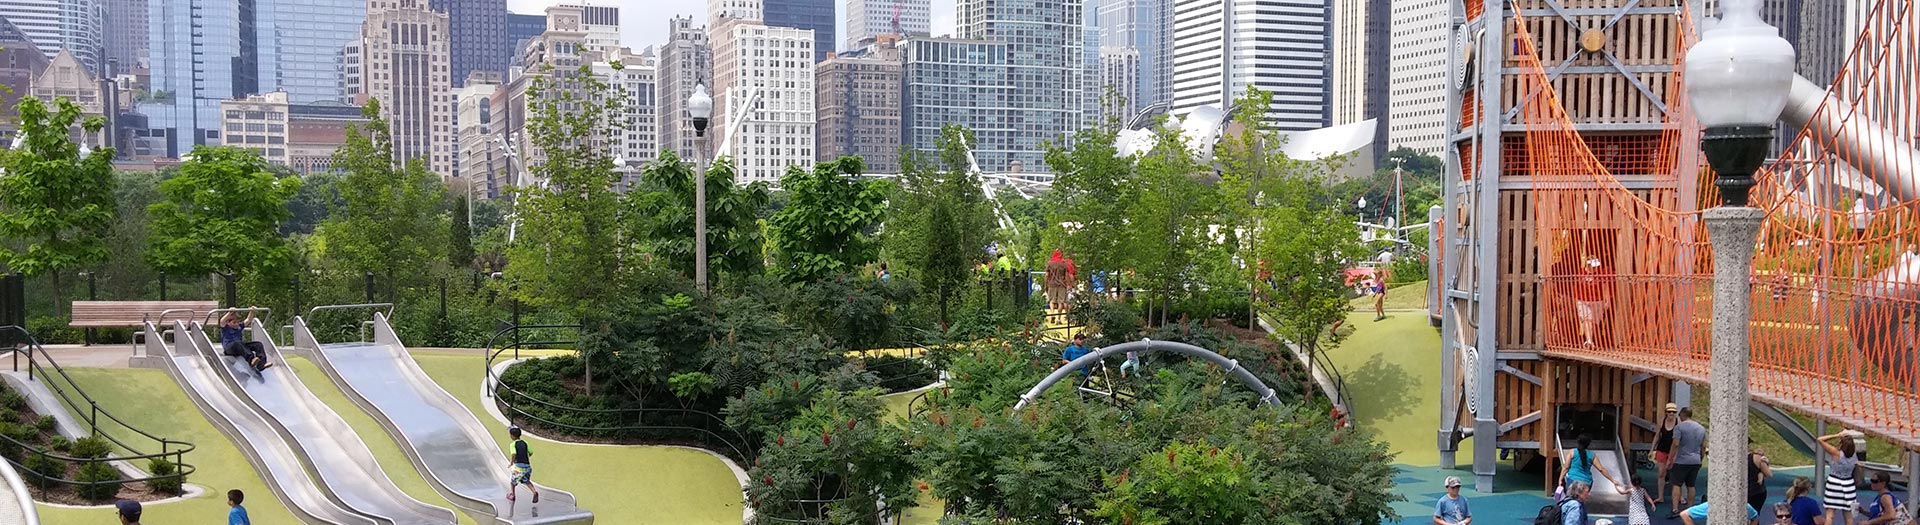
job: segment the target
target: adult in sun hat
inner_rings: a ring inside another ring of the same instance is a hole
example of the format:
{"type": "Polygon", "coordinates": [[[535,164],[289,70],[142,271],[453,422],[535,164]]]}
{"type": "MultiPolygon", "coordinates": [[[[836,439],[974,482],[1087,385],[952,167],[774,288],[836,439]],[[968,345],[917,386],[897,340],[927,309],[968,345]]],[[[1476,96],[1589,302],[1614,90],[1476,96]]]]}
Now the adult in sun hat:
{"type": "Polygon", "coordinates": [[[1654,460],[1657,471],[1657,478],[1654,505],[1664,504],[1664,498],[1667,494],[1668,478],[1668,473],[1672,465],[1672,455],[1670,451],[1672,444],[1673,430],[1679,422],[1677,404],[1670,402],[1666,404],[1654,445],[1654,460]]]}
{"type": "Polygon", "coordinates": [[[1433,523],[1437,525],[1467,525],[1473,521],[1466,498],[1460,494],[1461,483],[1458,477],[1450,476],[1443,481],[1447,494],[1438,499],[1434,512],[1433,523]]]}

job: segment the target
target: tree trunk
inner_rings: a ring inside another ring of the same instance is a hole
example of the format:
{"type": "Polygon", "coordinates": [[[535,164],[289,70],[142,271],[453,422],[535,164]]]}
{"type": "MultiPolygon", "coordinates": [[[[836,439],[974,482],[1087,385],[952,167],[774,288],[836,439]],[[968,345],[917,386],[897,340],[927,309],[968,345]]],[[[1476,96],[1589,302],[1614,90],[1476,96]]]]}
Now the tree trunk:
{"type": "Polygon", "coordinates": [[[949,289],[944,283],[938,289],[940,314],[940,324],[943,335],[949,330],[949,289]]]}

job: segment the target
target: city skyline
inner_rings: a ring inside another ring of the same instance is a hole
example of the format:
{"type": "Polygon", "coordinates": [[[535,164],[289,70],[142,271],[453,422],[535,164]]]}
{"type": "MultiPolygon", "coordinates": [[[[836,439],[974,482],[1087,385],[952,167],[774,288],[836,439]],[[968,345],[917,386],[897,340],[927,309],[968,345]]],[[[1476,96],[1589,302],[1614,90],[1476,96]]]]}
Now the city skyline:
{"type": "MultiPolygon", "coordinates": [[[[648,10],[628,9],[622,11],[622,44],[637,52],[646,47],[664,45],[668,40],[669,32],[661,20],[673,16],[693,16],[696,26],[706,26],[707,0],[655,0],[648,10]]],[[[930,34],[936,36],[956,34],[955,11],[956,0],[931,0],[930,34]]],[[[543,13],[546,7],[566,3],[592,3],[578,0],[506,0],[510,13],[536,15],[543,13]]],[[[844,14],[847,0],[833,0],[836,11],[836,34],[848,35],[844,14]]],[[[834,51],[845,51],[845,38],[839,38],[834,51]]],[[[613,0],[599,0],[611,4],[613,0]]],[[[765,0],[773,3],[781,0],[765,0]]]]}

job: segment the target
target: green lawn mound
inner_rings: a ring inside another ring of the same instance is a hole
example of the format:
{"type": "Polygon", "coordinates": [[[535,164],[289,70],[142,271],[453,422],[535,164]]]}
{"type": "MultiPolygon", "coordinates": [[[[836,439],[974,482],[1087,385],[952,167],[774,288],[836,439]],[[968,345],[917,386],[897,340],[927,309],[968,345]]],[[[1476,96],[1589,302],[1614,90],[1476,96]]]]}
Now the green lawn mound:
{"type": "MultiPolygon", "coordinates": [[[[644,524],[739,524],[743,505],[738,481],[722,461],[702,451],[669,447],[619,447],[560,444],[532,439],[542,482],[575,493],[581,506],[594,512],[599,523],[644,524]]],[[[69,369],[76,383],[104,407],[136,427],[161,436],[192,442],[198,447],[186,460],[200,469],[187,482],[210,488],[213,492],[191,500],[147,506],[144,523],[213,523],[225,519],[224,491],[238,487],[249,495],[247,506],[255,523],[262,525],[299,524],[292,514],[267,491],[266,485],[227,438],[217,431],[162,371],[143,369],[69,369]]],[[[368,414],[351,404],[340,390],[310,363],[297,358],[288,364],[314,393],[340,414],[365,441],[387,473],[406,494],[432,505],[452,506],[432,490],[391,439],[368,414]]],[[[504,451],[505,428],[486,416],[478,396],[483,363],[477,355],[422,353],[415,356],[427,374],[480,417],[504,451]]],[[[116,523],[111,509],[67,509],[39,505],[42,522],[50,525],[116,523]]],[[[475,523],[462,513],[462,524],[475,523]]]]}

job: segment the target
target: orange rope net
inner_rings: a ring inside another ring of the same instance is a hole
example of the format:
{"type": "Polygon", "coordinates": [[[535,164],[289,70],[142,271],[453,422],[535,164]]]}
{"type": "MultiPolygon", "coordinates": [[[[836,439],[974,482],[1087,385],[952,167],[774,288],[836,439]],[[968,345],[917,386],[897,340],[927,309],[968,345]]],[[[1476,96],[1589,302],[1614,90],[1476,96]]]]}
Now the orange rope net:
{"type": "MultiPolygon", "coordinates": [[[[1831,93],[1782,155],[1759,174],[1752,201],[1769,213],[1755,257],[1752,282],[1753,396],[1920,448],[1920,374],[1915,370],[1920,330],[1920,187],[1877,182],[1894,173],[1920,173],[1912,146],[1920,125],[1914,82],[1920,80],[1920,23],[1911,0],[1884,0],[1854,23],[1858,37],[1839,77],[1831,80],[1831,93]]],[[[1506,64],[1523,72],[1507,79],[1514,121],[1526,131],[1506,136],[1501,154],[1504,175],[1531,179],[1526,208],[1532,212],[1531,239],[1501,239],[1532,247],[1539,274],[1544,353],[1553,357],[1598,362],[1699,382],[1707,378],[1711,312],[1711,251],[1699,210],[1719,204],[1677,72],[1645,89],[1667,104],[1663,125],[1640,132],[1581,132],[1575,125],[1593,123],[1592,108],[1568,108],[1559,93],[1569,92],[1592,104],[1590,78],[1553,78],[1542,63],[1581,60],[1562,44],[1543,46],[1533,35],[1562,21],[1516,18],[1511,18],[1506,64]]],[[[1677,64],[1690,44],[1691,21],[1682,15],[1666,35],[1643,36],[1672,44],[1672,62],[1677,64]]]]}

